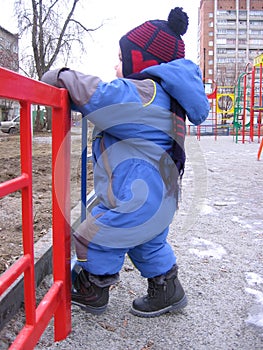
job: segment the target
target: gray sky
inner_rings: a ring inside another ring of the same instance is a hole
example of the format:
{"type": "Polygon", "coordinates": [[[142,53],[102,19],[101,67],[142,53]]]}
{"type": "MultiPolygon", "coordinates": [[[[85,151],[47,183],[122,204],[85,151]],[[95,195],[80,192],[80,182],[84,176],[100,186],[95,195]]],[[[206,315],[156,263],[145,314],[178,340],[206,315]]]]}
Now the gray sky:
{"type": "MultiPolygon", "coordinates": [[[[147,20],[154,19],[167,19],[170,10],[177,6],[182,7],[189,17],[189,25],[187,33],[183,37],[186,47],[186,58],[190,59],[196,62],[197,56],[197,38],[198,12],[199,0],[165,0],[161,2],[155,2],[151,0],[132,0],[128,2],[121,0],[86,0],[77,5],[76,17],[84,23],[90,28],[98,26],[103,20],[108,19],[99,31],[94,32],[87,43],[88,53],[88,57],[81,57],[76,55],[70,64],[70,68],[83,71],[85,73],[98,75],[105,80],[109,80],[115,77],[114,65],[118,62],[118,42],[121,36],[131,29],[147,20]]],[[[17,32],[16,21],[13,15],[13,1],[0,0],[0,25],[13,33],[17,32]]]]}

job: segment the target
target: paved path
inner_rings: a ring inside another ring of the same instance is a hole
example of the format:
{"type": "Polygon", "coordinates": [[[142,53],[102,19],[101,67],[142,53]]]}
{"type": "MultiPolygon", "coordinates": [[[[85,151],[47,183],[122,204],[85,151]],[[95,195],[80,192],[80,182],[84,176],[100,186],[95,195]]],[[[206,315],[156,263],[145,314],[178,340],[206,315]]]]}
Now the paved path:
{"type": "Polygon", "coordinates": [[[221,137],[216,141],[211,137],[202,137],[199,142],[193,137],[187,137],[187,163],[183,187],[183,201],[171,227],[170,240],[177,254],[180,271],[180,279],[188,295],[189,304],[181,313],[164,315],[158,318],[150,319],[137,318],[129,313],[130,304],[135,297],[145,293],[146,283],[127,259],[121,274],[121,282],[111,291],[109,307],[105,314],[100,316],[92,316],[81,311],[76,307],[72,306],[72,332],[65,341],[54,344],[52,326],[50,326],[42,337],[36,349],[66,349],[141,350],[161,350],[166,349],[179,350],[235,350],[256,350],[263,349],[263,192],[263,161],[257,161],[258,144],[236,144],[231,137],[221,137]]]}

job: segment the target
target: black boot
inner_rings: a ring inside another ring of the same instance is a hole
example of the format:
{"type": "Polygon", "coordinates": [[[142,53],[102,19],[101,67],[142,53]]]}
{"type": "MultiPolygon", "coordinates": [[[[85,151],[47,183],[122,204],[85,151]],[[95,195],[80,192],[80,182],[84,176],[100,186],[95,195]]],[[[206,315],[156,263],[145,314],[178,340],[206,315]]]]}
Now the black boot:
{"type": "Polygon", "coordinates": [[[178,267],[174,264],[173,268],[164,275],[162,275],[152,278],[148,278],[148,288],[146,296],[135,299],[131,309],[131,313],[137,316],[146,317],[154,317],[169,312],[173,312],[179,310],[183,308],[187,305],[187,299],[184,291],[177,276],[178,267]]]}
{"type": "Polygon", "coordinates": [[[96,315],[100,315],[106,310],[109,299],[109,291],[110,285],[118,281],[119,274],[111,275],[100,276],[91,274],[77,265],[74,272],[76,275],[74,282],[74,286],[71,292],[72,304],[76,305],[88,312],[96,315]]]}

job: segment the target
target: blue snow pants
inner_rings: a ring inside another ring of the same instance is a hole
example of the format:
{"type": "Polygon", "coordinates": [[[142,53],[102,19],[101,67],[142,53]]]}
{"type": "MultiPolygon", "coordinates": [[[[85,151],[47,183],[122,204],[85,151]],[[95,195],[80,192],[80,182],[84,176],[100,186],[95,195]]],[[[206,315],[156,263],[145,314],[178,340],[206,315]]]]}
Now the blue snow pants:
{"type": "Polygon", "coordinates": [[[168,228],[151,240],[135,247],[129,248],[114,248],[102,246],[93,243],[89,243],[87,253],[88,260],[84,262],[78,262],[84,269],[95,275],[109,275],[114,274],[120,271],[124,262],[125,256],[127,253],[135,266],[140,272],[143,277],[150,278],[163,274],[170,270],[176,262],[176,257],[171,247],[167,241],[168,228]]]}

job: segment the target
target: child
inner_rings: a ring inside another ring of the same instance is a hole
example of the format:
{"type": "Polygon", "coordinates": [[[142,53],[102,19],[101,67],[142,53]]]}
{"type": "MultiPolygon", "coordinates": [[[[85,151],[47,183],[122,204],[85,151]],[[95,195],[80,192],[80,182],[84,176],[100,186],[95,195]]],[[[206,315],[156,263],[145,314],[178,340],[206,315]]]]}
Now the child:
{"type": "Polygon", "coordinates": [[[188,28],[188,16],[179,7],[171,10],[167,21],[160,20],[148,21],[130,31],[120,39],[120,61],[116,68],[117,79],[105,84],[99,77],[87,75],[65,68],[45,73],[42,79],[45,82],[69,91],[72,109],[79,111],[95,125],[92,148],[93,158],[94,187],[97,196],[100,201],[87,216],[74,233],[75,244],[78,261],[76,268],[77,275],[72,292],[72,302],[91,313],[100,314],[106,310],[109,298],[109,287],[118,280],[126,253],[142,276],[148,279],[147,295],[134,300],[131,311],[135,315],[143,317],[155,317],[167,312],[179,310],[187,305],[187,299],[177,275],[178,269],[175,254],[167,241],[168,229],[178,205],[179,181],[183,174],[185,160],[184,143],[186,114],[192,123],[198,125],[206,119],[209,111],[209,104],[204,91],[200,70],[193,62],[184,59],[184,43],[181,38],[188,28]]]}

